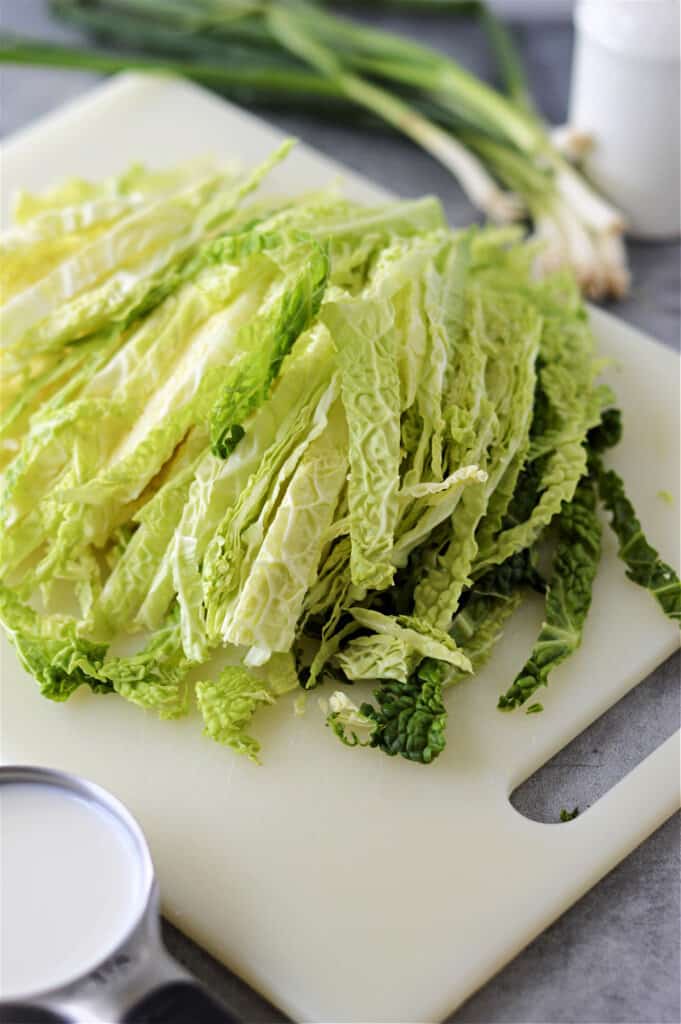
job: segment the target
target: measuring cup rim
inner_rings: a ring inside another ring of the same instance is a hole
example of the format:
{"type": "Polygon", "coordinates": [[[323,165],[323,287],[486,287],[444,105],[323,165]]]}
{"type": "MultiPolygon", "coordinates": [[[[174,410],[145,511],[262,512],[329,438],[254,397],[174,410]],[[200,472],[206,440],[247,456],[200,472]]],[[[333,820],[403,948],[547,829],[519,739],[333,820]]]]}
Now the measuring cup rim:
{"type": "Polygon", "coordinates": [[[141,899],[139,912],[121,938],[104,955],[77,974],[56,985],[44,989],[34,990],[5,997],[0,996],[0,1006],[4,1005],[46,1001],[86,978],[129,942],[149,911],[155,888],[155,873],[148,845],[141,827],[127,807],[107,790],[98,784],[62,770],[36,765],[0,765],[0,785],[12,783],[29,783],[58,786],[104,808],[120,823],[126,828],[135,845],[140,861],[143,894],[141,899]]]}

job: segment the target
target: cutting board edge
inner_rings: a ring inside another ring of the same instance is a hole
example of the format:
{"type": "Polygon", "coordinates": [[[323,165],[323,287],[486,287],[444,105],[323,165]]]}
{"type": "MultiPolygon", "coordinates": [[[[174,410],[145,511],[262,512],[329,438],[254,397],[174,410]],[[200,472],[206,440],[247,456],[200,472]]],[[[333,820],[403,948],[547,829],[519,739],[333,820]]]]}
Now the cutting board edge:
{"type": "MultiPolygon", "coordinates": [[[[656,790],[656,801],[648,803],[648,813],[646,822],[638,833],[628,832],[626,841],[615,844],[609,852],[603,847],[600,863],[588,875],[581,878],[548,909],[545,904],[543,919],[533,927],[530,934],[516,943],[515,947],[498,955],[486,970],[480,970],[454,1003],[443,1000],[434,1005],[428,1020],[443,1021],[457,1010],[499,972],[513,960],[549,927],[573,907],[607,875],[621,863],[660,827],[681,809],[681,789],[678,781],[669,774],[664,791],[656,790]]],[[[681,728],[661,744],[621,779],[568,827],[585,831],[591,828],[589,817],[593,811],[598,816],[606,816],[610,803],[627,804],[631,788],[645,786],[647,778],[659,777],[658,768],[661,761],[669,761],[671,768],[678,763],[681,746],[681,728]]],[[[565,822],[559,826],[565,829],[565,822]]]]}

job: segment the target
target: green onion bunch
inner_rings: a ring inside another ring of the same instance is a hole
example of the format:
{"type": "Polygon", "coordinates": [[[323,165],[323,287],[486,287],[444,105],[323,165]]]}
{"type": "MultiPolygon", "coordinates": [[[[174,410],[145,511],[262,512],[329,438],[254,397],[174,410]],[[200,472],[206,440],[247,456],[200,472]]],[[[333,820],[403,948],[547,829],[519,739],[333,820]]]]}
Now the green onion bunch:
{"type": "Polygon", "coordinates": [[[623,295],[629,283],[621,215],[593,188],[552,139],[533,106],[510,35],[482,4],[449,0],[402,0],[400,8],[474,12],[481,21],[497,57],[505,84],[504,94],[478,79],[450,57],[412,40],[331,14],[324,3],[307,0],[51,0],[54,15],[95,36],[107,49],[70,48],[8,37],[0,39],[0,60],[95,70],[107,72],[128,68],[179,72],[241,102],[281,102],[306,109],[368,115],[368,128],[378,118],[409,137],[452,172],[471,201],[490,219],[501,223],[526,218],[532,221],[538,246],[537,267],[542,272],[571,266],[585,294],[593,298],[623,295]]]}

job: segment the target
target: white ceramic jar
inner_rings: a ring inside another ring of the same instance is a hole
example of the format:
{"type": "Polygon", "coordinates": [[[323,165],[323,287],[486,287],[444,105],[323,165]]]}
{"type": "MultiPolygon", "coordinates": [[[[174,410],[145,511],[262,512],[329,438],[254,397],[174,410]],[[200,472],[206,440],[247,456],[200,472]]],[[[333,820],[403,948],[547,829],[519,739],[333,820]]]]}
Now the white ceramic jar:
{"type": "Polygon", "coordinates": [[[621,209],[628,221],[630,233],[641,238],[672,238],[681,234],[680,98],[681,92],[679,0],[578,0],[575,11],[576,34],[569,118],[570,125],[593,135],[594,145],[585,160],[585,170],[597,186],[621,209]]]}

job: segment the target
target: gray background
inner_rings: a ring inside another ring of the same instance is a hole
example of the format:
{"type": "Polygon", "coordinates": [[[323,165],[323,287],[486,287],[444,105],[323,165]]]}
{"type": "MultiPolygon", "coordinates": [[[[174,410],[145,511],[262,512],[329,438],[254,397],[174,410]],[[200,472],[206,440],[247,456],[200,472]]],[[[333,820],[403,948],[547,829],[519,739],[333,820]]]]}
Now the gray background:
{"type": "MultiPolygon", "coordinates": [[[[451,1017],[451,1024],[481,1022],[606,1024],[663,1024],[680,1022],[679,883],[679,822],[673,818],[451,1017]]],[[[679,658],[677,654],[517,790],[512,800],[518,809],[536,820],[555,821],[561,807],[584,809],[679,727],[679,658]]],[[[464,224],[476,216],[450,176],[431,159],[404,140],[386,132],[365,133],[344,122],[331,123],[281,110],[259,111],[273,123],[406,197],[432,191],[442,198],[452,223],[464,224]]],[[[679,284],[681,257],[678,245],[631,243],[629,249],[634,282],[630,297],[615,306],[618,315],[675,347],[679,346],[679,284]]],[[[532,20],[513,24],[537,101],[546,117],[555,124],[565,119],[573,31],[567,21],[547,21],[552,6],[544,0],[534,0],[532,20]]],[[[0,69],[0,134],[7,135],[91,87],[99,76],[73,72],[4,67],[0,69]]],[[[266,1023],[286,1019],[174,928],[165,925],[167,946],[245,1021],[266,1023]]],[[[480,74],[492,74],[484,43],[475,27],[451,16],[395,16],[374,14],[370,19],[443,48],[480,74]]],[[[1,29],[58,40],[78,37],[49,21],[44,0],[0,0],[1,29]]]]}

